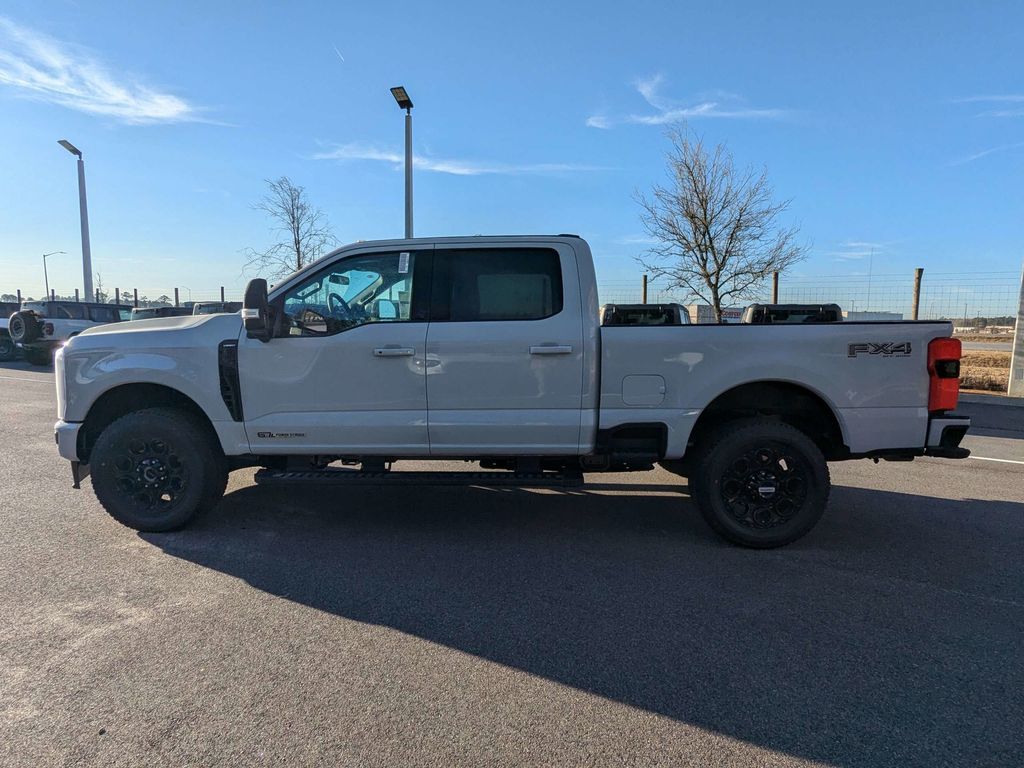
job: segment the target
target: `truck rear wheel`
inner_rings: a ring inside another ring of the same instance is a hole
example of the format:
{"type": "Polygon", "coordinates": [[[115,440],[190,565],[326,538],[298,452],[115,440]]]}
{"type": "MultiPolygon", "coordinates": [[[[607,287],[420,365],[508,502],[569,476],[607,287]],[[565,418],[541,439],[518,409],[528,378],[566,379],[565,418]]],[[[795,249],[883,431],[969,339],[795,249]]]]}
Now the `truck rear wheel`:
{"type": "Polygon", "coordinates": [[[0,362],[6,362],[14,359],[16,352],[16,347],[12,339],[7,334],[0,334],[0,362]]]}
{"type": "Polygon", "coordinates": [[[690,480],[692,495],[705,520],[714,531],[732,543],[755,548],[769,548],[783,546],[799,539],[814,527],[822,515],[827,504],[830,487],[828,467],[822,452],[808,436],[792,426],[772,419],[759,418],[730,422],[720,427],[698,459],[690,480]]]}
{"type": "Polygon", "coordinates": [[[97,438],[90,457],[93,487],[100,502],[109,514],[124,525],[141,531],[156,532],[172,530],[183,526],[201,511],[214,505],[226,486],[227,463],[219,448],[211,438],[208,428],[190,413],[175,408],[154,408],[129,413],[110,424],[97,438]]]}
{"type": "Polygon", "coordinates": [[[32,365],[39,366],[48,366],[53,364],[54,354],[53,350],[49,348],[28,347],[24,349],[25,357],[26,361],[32,365]]]}

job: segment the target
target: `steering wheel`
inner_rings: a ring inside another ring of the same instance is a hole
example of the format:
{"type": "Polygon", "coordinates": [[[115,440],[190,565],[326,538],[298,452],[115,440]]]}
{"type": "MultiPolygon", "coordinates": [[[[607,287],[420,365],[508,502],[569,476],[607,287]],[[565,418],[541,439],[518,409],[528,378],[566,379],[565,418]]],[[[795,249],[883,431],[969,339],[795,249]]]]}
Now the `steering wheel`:
{"type": "Polygon", "coordinates": [[[328,296],[328,307],[332,315],[339,315],[347,319],[351,316],[351,311],[346,301],[337,293],[331,292],[328,296]]]}

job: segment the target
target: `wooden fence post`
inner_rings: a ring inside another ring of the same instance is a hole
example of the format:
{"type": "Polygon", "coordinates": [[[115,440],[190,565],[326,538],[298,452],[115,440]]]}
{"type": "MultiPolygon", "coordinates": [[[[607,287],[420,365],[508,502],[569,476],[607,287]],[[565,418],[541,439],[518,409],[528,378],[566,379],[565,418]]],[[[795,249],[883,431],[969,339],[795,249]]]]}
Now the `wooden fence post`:
{"type": "Polygon", "coordinates": [[[920,291],[923,273],[923,268],[915,268],[915,272],[913,294],[912,317],[913,320],[919,320],[920,291]]]}

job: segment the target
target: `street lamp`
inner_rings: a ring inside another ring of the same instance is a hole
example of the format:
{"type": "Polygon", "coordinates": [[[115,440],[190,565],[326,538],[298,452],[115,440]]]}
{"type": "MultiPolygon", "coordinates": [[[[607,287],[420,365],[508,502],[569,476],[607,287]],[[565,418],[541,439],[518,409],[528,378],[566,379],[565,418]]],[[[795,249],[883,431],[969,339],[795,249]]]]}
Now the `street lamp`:
{"type": "Polygon", "coordinates": [[[92,300],[93,292],[93,286],[91,264],[91,251],[90,246],[84,164],[82,152],[65,139],[57,141],[61,146],[78,158],[77,163],[80,210],[80,218],[84,283],[85,295],[87,300],[92,300]]]}
{"type": "Polygon", "coordinates": [[[404,86],[397,86],[390,89],[393,96],[401,109],[406,110],[405,125],[405,238],[413,238],[412,178],[413,168],[412,145],[412,124],[411,111],[413,104],[404,86]]]}
{"type": "Polygon", "coordinates": [[[54,255],[67,253],[63,251],[55,251],[57,252],[44,253],[42,257],[44,268],[44,277],[46,289],[45,295],[47,300],[50,298],[50,292],[48,284],[48,276],[46,262],[47,257],[54,255]]]}

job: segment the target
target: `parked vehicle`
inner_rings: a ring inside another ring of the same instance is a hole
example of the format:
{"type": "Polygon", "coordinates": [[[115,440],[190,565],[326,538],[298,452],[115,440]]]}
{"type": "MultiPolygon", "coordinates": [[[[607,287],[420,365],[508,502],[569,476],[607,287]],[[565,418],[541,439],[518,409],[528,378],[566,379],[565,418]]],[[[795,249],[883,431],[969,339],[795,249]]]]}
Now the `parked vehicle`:
{"type": "Polygon", "coordinates": [[[239,312],[242,308],[242,302],[196,302],[193,307],[193,314],[198,315],[205,315],[223,313],[234,313],[239,312]]]}
{"type": "Polygon", "coordinates": [[[188,316],[193,314],[192,309],[188,307],[163,306],[159,307],[136,307],[131,310],[130,321],[169,317],[188,316]]]}
{"type": "Polygon", "coordinates": [[[20,305],[16,302],[0,302],[0,362],[4,362],[12,360],[17,356],[17,348],[10,336],[8,328],[10,315],[18,311],[20,305]]]}
{"type": "Polygon", "coordinates": [[[9,321],[10,338],[23,350],[27,361],[35,365],[49,365],[53,359],[54,352],[69,339],[90,328],[129,319],[131,307],[101,303],[50,300],[24,302],[20,310],[11,315],[9,321]]]}
{"type": "Polygon", "coordinates": [[[606,304],[601,307],[601,326],[631,325],[635,326],[686,325],[690,324],[690,318],[684,307],[676,303],[666,304],[606,304]]]}
{"type": "Polygon", "coordinates": [[[828,462],[862,458],[908,460],[921,455],[961,459],[970,453],[959,445],[971,422],[956,413],[960,348],[947,321],[781,325],[600,326],[593,264],[588,243],[572,235],[397,240],[357,243],[341,248],[282,281],[269,295],[265,280],[250,281],[242,314],[151,320],[144,327],[102,326],[82,332],[57,355],[58,420],[55,435],[60,455],[71,461],[75,488],[90,471],[95,493],[108,513],[127,526],[146,531],[173,530],[218,501],[230,470],[255,465],[257,483],[573,485],[590,473],[648,470],[659,464],[689,479],[689,492],[711,528],[732,542],[754,547],[777,547],[805,535],[823,514],[829,494],[828,462]],[[491,472],[443,473],[391,471],[392,461],[407,459],[470,459],[491,472]]]}
{"type": "Polygon", "coordinates": [[[744,310],[741,322],[751,324],[806,323],[820,323],[843,322],[843,316],[839,304],[832,304],[752,304],[744,310]]]}

